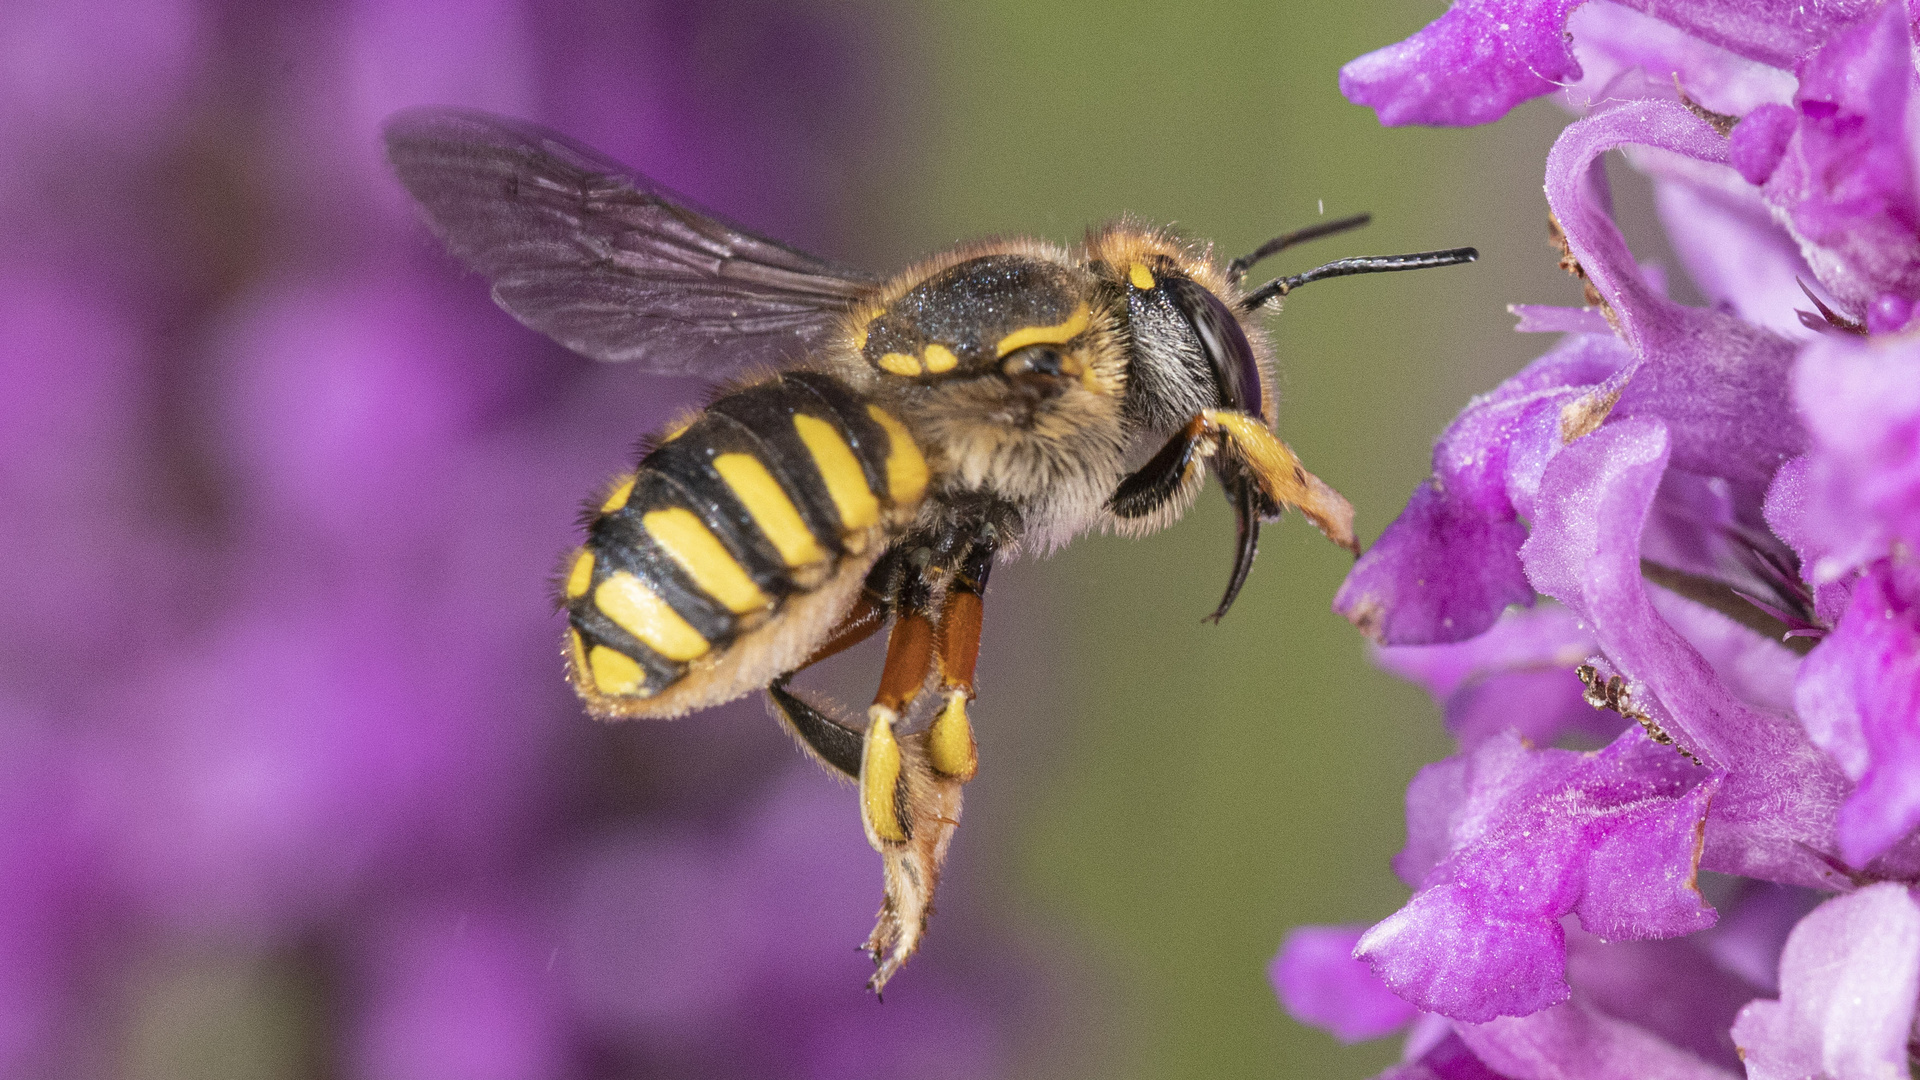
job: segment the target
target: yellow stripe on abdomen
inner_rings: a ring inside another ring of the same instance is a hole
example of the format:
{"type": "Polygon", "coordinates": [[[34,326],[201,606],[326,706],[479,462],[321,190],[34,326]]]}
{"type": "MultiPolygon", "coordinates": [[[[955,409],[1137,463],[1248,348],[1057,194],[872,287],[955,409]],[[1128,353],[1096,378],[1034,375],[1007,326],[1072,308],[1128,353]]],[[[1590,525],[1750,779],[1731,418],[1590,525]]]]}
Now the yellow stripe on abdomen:
{"type": "Polygon", "coordinates": [[[630,696],[639,694],[645,687],[645,673],[638,663],[624,654],[603,645],[596,645],[591,650],[588,662],[593,684],[600,693],[611,696],[630,696]]]}
{"type": "Polygon", "coordinates": [[[733,494],[739,499],[760,530],[774,546],[788,568],[807,565],[826,558],[826,553],[805,523],[792,500],[760,461],[747,453],[727,453],[714,458],[712,465],[733,494]]]}
{"type": "Polygon", "coordinates": [[[917,502],[925,492],[929,478],[928,467],[916,444],[902,423],[878,406],[868,405],[868,414],[888,433],[889,447],[886,465],[890,499],[897,504],[907,505],[917,502]]]}
{"type": "Polygon", "coordinates": [[[710,643],[667,603],[630,572],[619,571],[606,578],[594,592],[594,602],[599,611],[634,637],[667,659],[677,661],[691,660],[710,651],[710,643]]]}
{"type": "Polygon", "coordinates": [[[623,508],[627,503],[633,491],[636,481],[635,476],[627,476],[611,491],[600,507],[602,514],[611,514],[623,508]]]}
{"type": "Polygon", "coordinates": [[[565,597],[570,600],[584,595],[590,586],[594,568],[595,559],[592,552],[583,550],[575,558],[571,566],[565,586],[565,597]]]}
{"type": "Polygon", "coordinates": [[[796,413],[793,418],[795,429],[806,446],[826,485],[829,494],[839,513],[843,530],[849,532],[864,529],[878,521],[880,507],[876,495],[868,486],[863,469],[845,440],[831,423],[813,416],[796,413]]]}
{"type": "Polygon", "coordinates": [[[642,526],[671,558],[687,571],[696,586],[733,612],[739,614],[765,607],[770,601],[708,527],[688,508],[675,507],[648,512],[642,518],[642,526]]]}

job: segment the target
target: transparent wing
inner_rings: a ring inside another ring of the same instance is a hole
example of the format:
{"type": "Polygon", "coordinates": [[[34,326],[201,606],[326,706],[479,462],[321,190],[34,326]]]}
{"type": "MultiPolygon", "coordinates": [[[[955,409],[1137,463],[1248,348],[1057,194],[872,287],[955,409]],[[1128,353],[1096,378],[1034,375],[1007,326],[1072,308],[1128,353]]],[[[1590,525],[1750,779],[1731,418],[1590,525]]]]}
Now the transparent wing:
{"type": "Polygon", "coordinates": [[[519,320],[583,355],[607,362],[633,362],[660,373],[714,376],[746,365],[791,359],[819,341],[856,299],[873,290],[875,279],[768,240],[690,206],[685,200],[568,138],[531,124],[462,109],[414,109],[396,115],[384,126],[388,158],[453,253],[489,279],[496,302],[519,320]]]}

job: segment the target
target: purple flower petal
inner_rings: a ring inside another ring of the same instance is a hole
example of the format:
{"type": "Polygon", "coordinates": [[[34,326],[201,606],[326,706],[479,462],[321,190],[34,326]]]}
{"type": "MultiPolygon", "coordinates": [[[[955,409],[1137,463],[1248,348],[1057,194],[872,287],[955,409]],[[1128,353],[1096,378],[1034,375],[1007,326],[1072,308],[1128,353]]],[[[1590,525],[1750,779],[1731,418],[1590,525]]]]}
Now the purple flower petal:
{"type": "Polygon", "coordinates": [[[1485,1024],[1459,1024],[1460,1037],[1477,1059],[1506,1076],[1574,1080],[1736,1080],[1737,1074],[1710,1064],[1631,1023],[1607,1017],[1578,1003],[1569,1003],[1527,1016],[1502,1018],[1485,1024]]]}
{"type": "MultiPolygon", "coordinates": [[[[1569,42],[1569,18],[1582,0],[1457,0],[1445,14],[1404,41],[1353,60],[1341,70],[1340,88],[1349,101],[1375,108],[1383,125],[1419,124],[1462,126],[1495,121],[1520,102],[1551,92],[1582,77],[1582,66],[1569,42]]],[[[1714,0],[1639,0],[1626,4],[1677,28],[1685,35],[1667,51],[1681,53],[1688,72],[1700,71],[1704,83],[1720,88],[1708,70],[1733,67],[1727,61],[1701,59],[1709,48],[1785,69],[1820,44],[1836,28],[1852,22],[1873,8],[1872,0],[1829,0],[1825,2],[1714,0]]],[[[1647,36],[1613,32],[1613,26],[1629,21],[1616,17],[1598,24],[1608,31],[1602,46],[1647,36]]],[[[1644,64],[1656,58],[1643,56],[1628,62],[1644,64]]]]}
{"type": "Polygon", "coordinates": [[[1810,337],[1796,312],[1809,307],[1801,283],[1817,286],[1817,279],[1802,257],[1798,242],[1780,225],[1758,191],[1730,171],[1671,154],[1628,147],[1629,161],[1655,178],[1656,209],[1687,275],[1715,306],[1728,309],[1747,322],[1792,340],[1810,337]]]}
{"type": "Polygon", "coordinates": [[[1724,614],[1657,587],[1647,593],[1656,613],[1708,662],[1721,684],[1739,701],[1762,712],[1785,716],[1793,711],[1795,681],[1802,659],[1780,642],[1757,634],[1724,614]]]}
{"type": "Polygon", "coordinates": [[[1335,608],[1384,645],[1410,645],[1462,640],[1490,627],[1504,606],[1529,599],[1507,554],[1520,536],[1542,473],[1567,442],[1599,424],[1641,415],[1659,416],[1671,432],[1675,464],[1696,474],[1723,478],[1756,525],[1766,488],[1779,464],[1805,448],[1798,425],[1755,420],[1790,415],[1784,376],[1794,356],[1794,343],[1723,312],[1687,308],[1667,300],[1648,282],[1589,183],[1592,164],[1603,152],[1628,143],[1651,146],[1706,163],[1724,162],[1724,141],[1707,124],[1675,102],[1646,101],[1626,105],[1567,128],[1548,159],[1548,193],[1574,254],[1614,313],[1631,355],[1610,337],[1577,336],[1462,412],[1435,447],[1435,475],[1358,564],[1335,598],[1335,608]]]}
{"type": "Polygon", "coordinates": [[[1749,184],[1762,185],[1771,177],[1787,151],[1789,141],[1798,123],[1798,115],[1791,107],[1777,104],[1766,104],[1743,117],[1730,136],[1729,163],[1749,184]]]}
{"type": "Polygon", "coordinates": [[[1883,295],[1892,294],[1908,302],[1920,297],[1920,203],[1914,191],[1907,109],[1914,66],[1905,5],[1889,2],[1879,16],[1842,31],[1799,66],[1798,126],[1783,156],[1765,184],[1767,202],[1784,212],[1822,284],[1856,315],[1864,315],[1883,295]]]}
{"type": "Polygon", "coordinates": [[[1518,566],[1517,553],[1526,531],[1517,519],[1528,512],[1541,470],[1561,445],[1559,427],[1563,411],[1620,368],[1627,355],[1612,335],[1573,335],[1493,391],[1472,401],[1441,437],[1434,452],[1434,475],[1356,565],[1335,597],[1334,608],[1384,645],[1422,645],[1466,640],[1490,628],[1509,604],[1530,604],[1533,593],[1518,566]]]}
{"type": "Polygon", "coordinates": [[[1491,739],[1467,759],[1461,779],[1466,800],[1450,818],[1450,849],[1406,906],[1365,933],[1357,951],[1394,992],[1427,1010],[1470,1022],[1530,1013],[1567,999],[1563,915],[1574,913],[1589,931],[1616,940],[1687,934],[1711,925],[1715,915],[1694,886],[1701,824],[1718,783],[1634,730],[1596,754],[1529,749],[1513,735],[1491,739]]]}
{"type": "Polygon", "coordinates": [[[1799,712],[1813,741],[1824,749],[1858,785],[1841,808],[1838,823],[1840,854],[1851,866],[1864,867],[1920,824],[1920,731],[1920,567],[1882,562],[1870,569],[1854,586],[1851,603],[1833,633],[1805,660],[1796,690],[1799,712]]]}
{"type": "Polygon", "coordinates": [[[1738,1070],[1740,1062],[1724,1035],[1740,1010],[1760,988],[1717,967],[1705,951],[1703,939],[1719,929],[1703,934],[1669,940],[1608,942],[1578,931],[1569,934],[1568,978],[1580,1003],[1613,1019],[1627,1021],[1708,1062],[1738,1070]]]}
{"type": "Polygon", "coordinates": [[[1805,1076],[1895,1078],[1909,1075],[1908,1042],[1920,989],[1920,910],[1904,885],[1885,882],[1830,901],[1806,917],[1788,939],[1781,963],[1781,999],[1754,1002],[1743,1011],[1731,1030],[1753,1080],[1799,1080],[1805,1076]]]}
{"type": "Polygon", "coordinates": [[[1510,1080],[1505,1075],[1494,1071],[1478,1059],[1449,1024],[1444,1034],[1416,1058],[1404,1064],[1392,1067],[1378,1075],[1374,1080],[1510,1080]]]}
{"type": "Polygon", "coordinates": [[[1721,918],[1714,928],[1698,939],[1718,967],[1756,988],[1771,993],[1778,993],[1780,957],[1786,941],[1796,924],[1824,898],[1823,894],[1797,887],[1747,880],[1742,882],[1741,894],[1734,901],[1720,905],[1721,918]]]}
{"type": "Polygon", "coordinates": [[[1419,1011],[1395,995],[1375,976],[1369,966],[1352,955],[1364,926],[1306,926],[1290,931],[1267,973],[1284,1007],[1295,1020],[1324,1029],[1345,1044],[1378,1038],[1408,1025],[1419,1011]]]}
{"type": "Polygon", "coordinates": [[[1789,67],[1836,31],[1877,8],[1880,0],[1625,0],[1628,6],[1639,8],[1703,41],[1776,67],[1789,67]]]}
{"type": "Polygon", "coordinates": [[[1565,333],[1610,334],[1612,329],[1601,312],[1590,308],[1573,308],[1545,305],[1514,304],[1507,309],[1520,319],[1514,330],[1523,333],[1565,333]]]}
{"type": "Polygon", "coordinates": [[[1404,41],[1357,58],[1340,69],[1340,90],[1350,102],[1375,108],[1383,125],[1396,126],[1412,123],[1463,127],[1497,120],[1518,103],[1552,92],[1562,83],[1579,77],[1580,68],[1566,42],[1564,31],[1568,15],[1582,0],[1457,0],[1445,14],[1404,41]]]}
{"type": "Polygon", "coordinates": [[[1826,334],[1805,348],[1794,374],[1794,400],[1817,445],[1809,463],[1803,502],[1789,527],[1822,556],[1810,575],[1817,581],[1831,581],[1858,564],[1885,556],[1896,541],[1920,550],[1920,341],[1904,338],[1859,340],[1826,334]]]}
{"type": "Polygon", "coordinates": [[[1784,376],[1794,357],[1794,343],[1723,312],[1684,307],[1666,299],[1646,282],[1607,209],[1588,187],[1590,169],[1602,153],[1627,144],[1648,146],[1707,163],[1724,163],[1726,142],[1707,124],[1676,102],[1644,101],[1621,106],[1570,126],[1555,143],[1547,163],[1547,197],[1565,232],[1569,246],[1602,298],[1611,306],[1635,359],[1607,385],[1620,396],[1607,417],[1615,421],[1637,415],[1657,415],[1670,427],[1675,465],[1694,473],[1727,478],[1757,507],[1778,464],[1801,451],[1805,439],[1795,424],[1755,420],[1789,415],[1784,376]]]}
{"type": "Polygon", "coordinates": [[[1665,20],[1677,12],[1673,4],[1643,5],[1653,10],[1644,13],[1619,3],[1593,2],[1581,5],[1569,18],[1567,28],[1583,78],[1564,88],[1563,99],[1578,112],[1584,112],[1625,88],[1621,77],[1637,69],[1645,76],[1649,96],[1673,98],[1676,78],[1689,97],[1712,111],[1740,117],[1766,102],[1789,102],[1795,85],[1791,72],[1706,41],[1665,20]]]}
{"type": "Polygon", "coordinates": [[[1429,480],[1418,487],[1399,516],[1359,560],[1336,595],[1333,606],[1375,641],[1388,644],[1462,640],[1484,631],[1509,604],[1528,604],[1533,598],[1516,553],[1527,532],[1512,516],[1504,520],[1484,515],[1429,480]]]}
{"type": "Polygon", "coordinates": [[[1635,419],[1610,423],[1566,449],[1550,466],[1536,505],[1535,530],[1521,553],[1535,586],[1588,618],[1607,657],[1626,675],[1637,706],[1648,712],[1682,745],[1718,769],[1729,770],[1707,823],[1705,868],[1815,887],[1831,887],[1837,879],[1822,852],[1834,852],[1833,824],[1847,781],[1790,718],[1758,711],[1734,695],[1706,657],[1654,608],[1641,572],[1641,535],[1667,465],[1668,435],[1657,421],[1635,419]]]}
{"type": "Polygon", "coordinates": [[[1393,869],[1403,882],[1415,888],[1453,851],[1455,838],[1468,805],[1471,756],[1458,754],[1423,767],[1409,784],[1405,798],[1406,844],[1392,859],[1393,869]]]}
{"type": "Polygon", "coordinates": [[[1592,636],[1581,620],[1563,607],[1547,604],[1532,610],[1511,610],[1488,631],[1463,643],[1376,648],[1375,659],[1382,667],[1425,686],[1441,706],[1447,728],[1468,752],[1500,731],[1514,730],[1531,743],[1552,744],[1564,731],[1579,731],[1607,742],[1617,735],[1624,718],[1588,706],[1574,669],[1596,649],[1592,636]]]}
{"type": "MultiPolygon", "coordinates": [[[[1845,609],[1851,589],[1851,577],[1843,576],[1824,582],[1818,579],[1823,563],[1830,572],[1854,561],[1846,558],[1827,561],[1832,552],[1828,540],[1837,525],[1843,527],[1852,519],[1851,506],[1835,520],[1826,504],[1833,496],[1832,484],[1813,478],[1813,455],[1808,454],[1786,462],[1777,473],[1764,503],[1764,518],[1770,530],[1792,548],[1801,567],[1803,580],[1812,589],[1815,615],[1821,626],[1833,626],[1845,609]]],[[[1842,542],[1851,543],[1858,533],[1849,534],[1842,542]]]]}

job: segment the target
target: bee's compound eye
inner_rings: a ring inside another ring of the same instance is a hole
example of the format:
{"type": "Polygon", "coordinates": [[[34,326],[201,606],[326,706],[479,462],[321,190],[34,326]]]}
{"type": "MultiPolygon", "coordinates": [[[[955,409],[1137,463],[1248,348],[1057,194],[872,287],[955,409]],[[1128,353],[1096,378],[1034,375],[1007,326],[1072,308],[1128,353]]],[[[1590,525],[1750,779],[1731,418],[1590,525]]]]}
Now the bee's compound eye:
{"type": "Polygon", "coordinates": [[[1033,376],[1054,378],[1065,377],[1078,377],[1081,372],[1081,366],[1078,360],[1063,353],[1056,345],[1038,344],[1017,349],[1002,360],[1002,373],[1009,377],[1033,376]]]}

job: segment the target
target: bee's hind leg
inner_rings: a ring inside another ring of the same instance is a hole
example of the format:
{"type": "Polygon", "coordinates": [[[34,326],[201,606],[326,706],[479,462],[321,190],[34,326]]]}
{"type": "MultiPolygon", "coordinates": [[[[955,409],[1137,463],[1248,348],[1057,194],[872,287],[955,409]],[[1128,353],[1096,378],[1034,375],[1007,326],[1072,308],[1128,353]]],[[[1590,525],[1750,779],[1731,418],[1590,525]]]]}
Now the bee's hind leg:
{"type": "Polygon", "coordinates": [[[868,985],[877,994],[916,950],[925,931],[942,865],[961,813],[961,788],[976,772],[977,752],[966,705],[974,695],[973,679],[982,615],[982,596],[996,551],[991,529],[984,527],[947,548],[947,557],[960,554],[952,572],[907,566],[896,576],[889,559],[876,569],[856,607],[807,663],[814,663],[872,635],[895,613],[880,685],[863,731],[789,691],[790,672],[766,688],[775,713],[813,758],[858,782],[862,821],[870,843],[884,858],[885,896],[874,930],[864,946],[877,965],[868,985]],[[926,730],[902,734],[895,729],[935,673],[945,702],[926,730]],[[932,581],[947,577],[945,596],[935,611],[932,581]]]}
{"type": "Polygon", "coordinates": [[[862,814],[870,842],[884,856],[885,898],[867,948],[877,966],[869,985],[877,994],[917,948],[929,918],[942,864],[960,819],[963,786],[976,772],[977,752],[965,704],[970,700],[981,621],[981,598],[995,553],[992,530],[984,527],[963,543],[937,616],[933,611],[926,575],[908,572],[899,593],[900,615],[890,636],[887,660],[864,740],[861,777],[862,814]],[[945,703],[924,731],[898,737],[892,729],[936,671],[945,703]]]}

